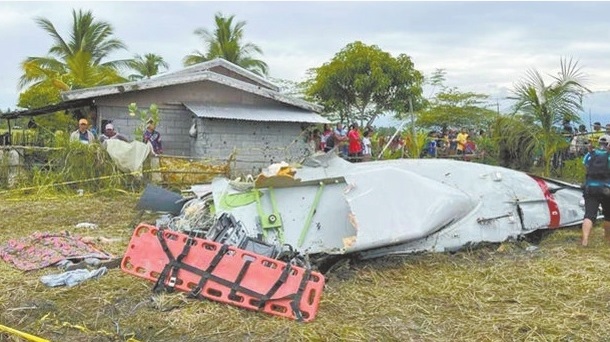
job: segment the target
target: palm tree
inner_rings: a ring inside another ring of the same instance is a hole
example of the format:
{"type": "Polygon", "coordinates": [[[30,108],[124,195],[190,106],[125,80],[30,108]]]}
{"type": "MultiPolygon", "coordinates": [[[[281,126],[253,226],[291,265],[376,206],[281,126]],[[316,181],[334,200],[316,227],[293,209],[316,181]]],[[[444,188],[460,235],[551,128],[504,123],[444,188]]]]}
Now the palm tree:
{"type": "Polygon", "coordinates": [[[138,80],[145,78],[149,78],[155,75],[159,74],[159,68],[162,67],[167,70],[169,68],[169,64],[164,61],[163,57],[152,53],[149,53],[143,56],[139,55],[135,56],[134,60],[130,62],[130,67],[138,74],[133,74],[129,76],[129,79],[133,81],[138,80]]]}
{"type": "Polygon", "coordinates": [[[186,56],[183,60],[184,65],[187,66],[211,60],[215,58],[222,58],[262,76],[266,76],[268,71],[268,67],[266,63],[261,60],[251,57],[255,53],[262,54],[261,48],[252,43],[243,43],[243,29],[246,23],[245,21],[240,21],[234,24],[233,21],[235,16],[225,17],[220,13],[215,14],[215,22],[216,26],[213,32],[203,28],[196,29],[194,33],[203,39],[207,51],[203,52],[196,50],[191,54],[186,56]]]}
{"type": "MultiPolygon", "coordinates": [[[[577,62],[561,58],[560,63],[560,71],[557,76],[552,76],[552,82],[547,84],[539,72],[535,70],[528,71],[527,76],[516,84],[513,94],[509,99],[515,100],[514,113],[521,114],[520,120],[528,124],[527,131],[531,138],[527,150],[540,152],[545,167],[544,171],[546,175],[550,175],[551,160],[554,154],[567,147],[568,143],[564,137],[559,133],[556,127],[561,127],[561,123],[565,121],[581,122],[578,113],[582,111],[582,100],[585,94],[591,92],[584,84],[585,79],[577,62]]],[[[502,127],[504,134],[511,131],[511,127],[502,127]]]]}
{"type": "Polygon", "coordinates": [[[48,52],[48,56],[40,57],[28,57],[22,64],[23,74],[20,79],[19,88],[52,86],[62,90],[66,90],[117,83],[126,80],[119,75],[119,68],[128,66],[130,60],[103,61],[111,52],[127,48],[120,40],[113,38],[113,27],[105,21],[97,21],[90,11],[85,12],[72,10],[73,24],[68,40],[63,38],[48,19],[40,17],[35,20],[40,27],[49,33],[54,42],[48,52]]]}

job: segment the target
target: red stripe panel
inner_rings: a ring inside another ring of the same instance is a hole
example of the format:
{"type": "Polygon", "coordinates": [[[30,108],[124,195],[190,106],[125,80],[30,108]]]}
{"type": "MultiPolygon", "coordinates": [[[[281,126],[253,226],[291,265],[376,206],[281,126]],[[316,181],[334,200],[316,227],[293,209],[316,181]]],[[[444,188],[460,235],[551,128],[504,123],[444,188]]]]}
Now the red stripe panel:
{"type": "Polygon", "coordinates": [[[554,197],[550,192],[547,183],[542,179],[538,178],[531,176],[537,183],[543,192],[549,209],[550,217],[549,228],[553,229],[559,227],[560,221],[560,216],[559,207],[554,197]]]}

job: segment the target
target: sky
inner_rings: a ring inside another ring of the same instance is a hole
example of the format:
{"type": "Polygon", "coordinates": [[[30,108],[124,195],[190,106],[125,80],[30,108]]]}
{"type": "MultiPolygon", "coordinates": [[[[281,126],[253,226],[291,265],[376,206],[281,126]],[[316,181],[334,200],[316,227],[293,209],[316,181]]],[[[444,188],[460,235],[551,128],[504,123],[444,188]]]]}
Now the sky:
{"type": "Polygon", "coordinates": [[[213,29],[214,14],[235,15],[236,20],[246,22],[243,41],[257,44],[263,51],[261,58],[269,65],[269,77],[298,81],[304,80],[308,69],[323,65],[350,42],[359,41],[369,45],[375,45],[394,56],[403,53],[411,57],[416,69],[429,77],[436,69],[445,69],[446,85],[462,91],[489,94],[491,102],[500,102],[501,111],[508,109],[510,102],[506,100],[515,84],[526,76],[526,71],[534,69],[545,75],[557,75],[561,58],[572,58],[578,62],[587,78],[585,84],[594,92],[586,97],[581,117],[588,125],[590,120],[610,124],[610,2],[487,2],[393,1],[389,2],[345,1],[335,2],[319,1],[305,2],[287,1],[211,2],[203,1],[175,2],[154,1],[58,2],[0,1],[0,44],[2,51],[0,62],[0,106],[2,110],[15,109],[19,92],[17,85],[22,72],[19,64],[29,56],[46,56],[53,40],[33,20],[43,16],[51,21],[62,36],[68,37],[72,18],[72,9],[91,10],[96,19],[111,23],[116,36],[127,45],[128,51],[114,53],[109,59],[131,58],[136,54],[154,53],[163,57],[173,71],[181,69],[183,56],[204,48],[203,42],[193,33],[198,28],[213,29]]]}

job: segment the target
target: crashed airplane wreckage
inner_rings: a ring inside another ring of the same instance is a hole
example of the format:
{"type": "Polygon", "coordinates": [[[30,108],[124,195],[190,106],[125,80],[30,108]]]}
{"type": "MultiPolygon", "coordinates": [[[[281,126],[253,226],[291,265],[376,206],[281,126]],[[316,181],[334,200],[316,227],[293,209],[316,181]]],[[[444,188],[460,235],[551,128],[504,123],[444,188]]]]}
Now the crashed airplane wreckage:
{"type": "Polygon", "coordinates": [[[330,153],[315,155],[306,159],[299,169],[273,164],[252,182],[241,182],[217,177],[211,185],[193,186],[190,190],[196,197],[189,199],[161,189],[147,188],[139,203],[141,210],[160,206],[172,214],[161,217],[154,226],[140,225],[136,230],[122,264],[125,271],[172,287],[181,282],[182,289],[196,294],[205,293],[208,298],[287,317],[313,319],[324,284],[324,276],[309,269],[311,265],[324,261],[328,256],[349,255],[364,259],[426,251],[443,252],[482,242],[500,242],[544,229],[553,229],[581,224],[584,213],[581,188],[576,185],[538,177],[502,167],[444,159],[407,159],[350,163],[330,153]],[[194,247],[186,247],[196,240],[202,255],[190,258],[194,264],[186,266],[184,280],[176,270],[188,260],[194,247]],[[229,248],[237,256],[235,264],[226,263],[219,275],[211,272],[225,262],[222,255],[229,248]],[[212,278],[222,280],[211,293],[202,290],[202,282],[212,278]]]}

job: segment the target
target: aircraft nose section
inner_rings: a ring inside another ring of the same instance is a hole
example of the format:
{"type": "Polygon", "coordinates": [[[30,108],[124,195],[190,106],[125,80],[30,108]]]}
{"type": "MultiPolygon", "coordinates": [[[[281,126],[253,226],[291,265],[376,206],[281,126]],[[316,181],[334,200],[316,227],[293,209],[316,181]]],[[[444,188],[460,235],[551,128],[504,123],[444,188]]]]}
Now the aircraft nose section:
{"type": "Polygon", "coordinates": [[[454,222],[459,220],[470,213],[477,206],[477,201],[458,189],[408,171],[392,167],[377,169],[371,169],[353,173],[345,176],[348,185],[345,196],[352,215],[350,220],[357,230],[356,238],[347,249],[355,249],[360,250],[384,246],[423,238],[454,222]]]}

